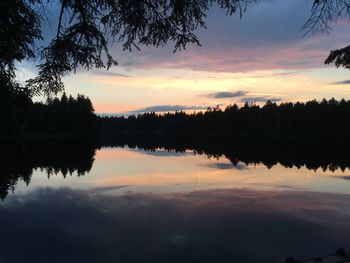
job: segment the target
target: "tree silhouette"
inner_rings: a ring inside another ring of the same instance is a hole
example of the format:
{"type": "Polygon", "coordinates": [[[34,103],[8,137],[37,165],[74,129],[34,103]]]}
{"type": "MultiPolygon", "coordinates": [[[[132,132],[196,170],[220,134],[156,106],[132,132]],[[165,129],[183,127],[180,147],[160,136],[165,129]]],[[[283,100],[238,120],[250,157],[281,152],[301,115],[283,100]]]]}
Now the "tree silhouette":
{"type": "MultiPolygon", "coordinates": [[[[350,0],[314,0],[314,1],[309,19],[306,22],[303,27],[306,33],[312,33],[317,31],[326,32],[328,33],[331,29],[331,24],[335,22],[339,19],[343,19],[348,20],[350,17],[350,0]]],[[[343,48],[331,51],[329,55],[325,61],[325,65],[326,64],[334,63],[336,67],[343,67],[350,70],[350,46],[348,46],[343,48]]]]}
{"type": "Polygon", "coordinates": [[[334,63],[336,67],[343,67],[347,69],[350,69],[350,46],[349,46],[336,50],[331,51],[329,56],[328,57],[325,61],[326,64],[334,63]]]}
{"type": "Polygon", "coordinates": [[[13,0],[0,1],[0,79],[1,89],[10,88],[16,88],[17,84],[15,81],[15,61],[21,61],[28,58],[34,58],[36,55],[34,48],[34,41],[42,38],[40,28],[40,16],[30,5],[35,4],[35,0],[31,1],[13,0]]]}
{"type": "MultiPolygon", "coordinates": [[[[197,28],[205,28],[206,13],[214,4],[231,15],[235,13],[243,14],[249,4],[257,2],[257,0],[198,0],[194,1],[184,0],[59,0],[60,9],[55,37],[38,53],[34,47],[35,41],[44,37],[41,31],[42,26],[46,21],[45,4],[58,2],[51,0],[1,0],[0,5],[0,80],[3,85],[9,88],[16,86],[15,75],[16,70],[15,62],[39,56],[39,72],[38,76],[28,81],[26,87],[36,94],[56,94],[64,89],[61,78],[80,67],[88,70],[92,68],[108,68],[113,65],[117,64],[108,48],[112,44],[118,42],[124,50],[139,49],[141,45],[163,46],[170,42],[174,43],[174,51],[186,48],[188,44],[201,44],[195,33],[197,28]]],[[[306,32],[312,32],[318,30],[325,31],[329,30],[330,24],[338,19],[349,16],[349,0],[315,0],[310,18],[303,27],[306,32]]],[[[336,66],[349,67],[349,47],[332,52],[325,63],[335,62],[336,66]]]]}
{"type": "Polygon", "coordinates": [[[19,180],[23,180],[28,186],[32,177],[33,171],[39,169],[47,174],[48,177],[62,173],[64,179],[67,175],[71,175],[74,173],[78,176],[82,176],[89,173],[93,165],[96,147],[94,144],[87,140],[66,140],[62,141],[58,140],[56,141],[50,141],[30,143],[2,143],[2,148],[0,154],[0,163],[2,171],[0,178],[0,199],[4,199],[8,195],[9,191],[14,191],[15,187],[19,180]]]}
{"type": "MultiPolygon", "coordinates": [[[[257,0],[199,0],[195,1],[179,0],[84,0],[59,0],[60,10],[56,34],[49,44],[40,51],[39,56],[41,60],[38,77],[28,81],[27,86],[36,94],[55,94],[63,90],[62,77],[70,72],[75,71],[79,66],[88,70],[92,68],[110,67],[117,64],[108,49],[111,43],[121,43],[123,50],[129,50],[144,45],[162,46],[171,41],[175,43],[174,51],[183,49],[190,43],[200,44],[194,32],[198,27],[205,27],[204,19],[207,11],[212,4],[216,4],[230,14],[238,12],[242,15],[248,4],[257,0]]],[[[15,72],[14,62],[36,56],[33,46],[35,40],[43,38],[40,29],[45,20],[45,4],[57,1],[49,0],[3,0],[0,4],[0,20],[1,74],[8,77],[9,82],[14,80],[15,72]]]]}
{"type": "Polygon", "coordinates": [[[223,110],[218,107],[209,108],[204,112],[191,113],[179,112],[162,114],[148,113],[140,114],[136,116],[122,117],[100,117],[99,119],[101,132],[115,134],[126,133],[133,134],[137,133],[150,134],[172,134],[213,135],[220,134],[224,136],[238,137],[242,136],[247,137],[254,137],[259,136],[268,137],[272,136],[293,137],[298,137],[317,136],[326,137],[339,136],[346,137],[350,130],[350,126],[347,119],[350,114],[350,102],[343,99],[338,101],[333,98],[329,100],[324,99],[320,102],[314,100],[305,102],[285,103],[278,104],[268,101],[262,107],[254,103],[246,103],[241,107],[235,105],[230,105],[223,110]]]}
{"type": "Polygon", "coordinates": [[[2,92],[0,98],[0,127],[1,125],[0,135],[8,136],[25,135],[29,134],[56,135],[66,136],[67,135],[91,135],[95,133],[98,127],[97,123],[97,119],[90,99],[78,94],[77,98],[69,97],[64,93],[61,98],[47,99],[46,103],[38,102],[34,102],[22,91],[0,89],[2,92]]]}
{"type": "Polygon", "coordinates": [[[4,142],[0,152],[0,164],[2,171],[0,175],[0,199],[4,200],[10,191],[14,191],[18,182],[23,181],[29,186],[34,171],[38,169],[46,173],[48,178],[59,175],[65,178],[74,174],[79,177],[89,173],[92,168],[96,151],[102,147],[125,147],[142,149],[148,152],[153,152],[160,149],[179,152],[192,151],[196,154],[205,154],[209,158],[227,158],[232,164],[232,169],[242,163],[247,166],[252,165],[262,164],[269,168],[279,164],[287,168],[299,168],[304,167],[310,170],[320,170],[333,172],[339,169],[343,172],[350,167],[350,159],[348,153],[348,149],[350,145],[350,140],[338,140],[334,137],[328,140],[314,138],[305,140],[281,138],[276,140],[272,138],[267,140],[259,138],[255,139],[250,138],[237,140],[230,136],[220,136],[201,137],[193,134],[185,135],[166,134],[146,135],[119,134],[115,136],[102,136],[97,140],[62,140],[58,139],[22,143],[4,142]]]}
{"type": "Polygon", "coordinates": [[[230,161],[234,166],[241,162],[248,166],[253,165],[262,164],[269,168],[279,164],[287,168],[298,168],[305,167],[310,170],[315,170],[320,169],[324,171],[328,170],[333,172],[339,168],[343,173],[346,169],[350,169],[350,160],[347,153],[350,141],[348,140],[338,140],[334,137],[327,140],[311,137],[306,139],[294,138],[241,138],[237,139],[230,136],[201,136],[190,134],[182,134],[178,135],[172,134],[138,135],[126,134],[122,135],[116,136],[104,136],[101,140],[102,146],[117,147],[123,147],[126,145],[130,148],[142,149],[151,152],[161,149],[169,151],[181,152],[192,151],[196,154],[204,154],[211,158],[217,158],[224,157],[230,161]]]}

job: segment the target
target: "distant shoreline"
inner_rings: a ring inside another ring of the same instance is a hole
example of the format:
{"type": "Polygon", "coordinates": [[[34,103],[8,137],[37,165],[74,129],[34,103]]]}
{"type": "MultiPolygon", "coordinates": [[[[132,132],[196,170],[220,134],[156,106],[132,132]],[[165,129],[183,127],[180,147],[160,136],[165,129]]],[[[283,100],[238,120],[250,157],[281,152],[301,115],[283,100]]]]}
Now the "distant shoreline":
{"type": "Polygon", "coordinates": [[[346,140],[350,131],[350,102],[343,99],[339,101],[334,99],[318,101],[275,103],[268,100],[264,106],[248,103],[241,107],[235,104],[230,105],[223,109],[219,107],[209,108],[204,112],[199,112],[190,114],[182,111],[173,113],[158,114],[154,112],[150,112],[126,117],[100,117],[95,114],[92,104],[89,98],[79,95],[75,98],[63,94],[61,98],[48,99],[46,103],[33,102],[30,98],[23,98],[18,93],[17,96],[9,96],[1,106],[5,108],[1,113],[0,121],[2,128],[0,132],[0,140],[30,141],[45,140],[96,139],[100,140],[106,137],[154,136],[163,137],[197,137],[201,139],[222,137],[231,140],[346,140]]]}

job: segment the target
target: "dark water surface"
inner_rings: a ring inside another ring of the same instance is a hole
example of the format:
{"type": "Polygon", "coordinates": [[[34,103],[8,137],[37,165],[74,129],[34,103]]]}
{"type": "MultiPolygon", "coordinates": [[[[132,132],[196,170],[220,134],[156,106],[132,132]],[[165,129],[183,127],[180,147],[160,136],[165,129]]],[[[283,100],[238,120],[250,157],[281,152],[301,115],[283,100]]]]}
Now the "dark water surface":
{"type": "Polygon", "coordinates": [[[283,262],[287,256],[301,258],[332,253],[339,247],[350,248],[350,178],[349,157],[345,150],[323,153],[316,149],[301,150],[299,154],[273,149],[258,150],[255,146],[228,149],[209,149],[192,147],[177,149],[162,146],[158,147],[129,145],[124,147],[103,147],[85,143],[10,145],[3,146],[1,160],[0,193],[3,200],[0,204],[0,263],[23,262],[235,262],[283,262]],[[302,158],[307,153],[308,158],[302,158]]]}

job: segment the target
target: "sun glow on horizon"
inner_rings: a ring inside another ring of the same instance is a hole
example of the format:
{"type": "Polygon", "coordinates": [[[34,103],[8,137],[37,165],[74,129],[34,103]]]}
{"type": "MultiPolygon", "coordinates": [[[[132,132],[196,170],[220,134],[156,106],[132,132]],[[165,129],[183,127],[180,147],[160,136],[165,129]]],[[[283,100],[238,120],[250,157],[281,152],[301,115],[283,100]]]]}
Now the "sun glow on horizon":
{"type": "Polygon", "coordinates": [[[96,113],[117,114],[123,114],[154,106],[165,105],[173,106],[179,105],[196,108],[200,107],[204,109],[218,105],[222,107],[232,104],[242,105],[247,101],[254,101],[258,104],[262,104],[268,99],[278,102],[292,102],[335,97],[337,99],[345,98],[350,100],[350,85],[338,83],[339,79],[346,79],[345,70],[327,69],[291,70],[273,70],[233,73],[223,72],[210,72],[187,70],[167,69],[133,70],[127,77],[123,75],[114,75],[101,74],[82,73],[69,76],[65,82],[68,93],[81,93],[89,96],[93,103],[96,113]],[[230,93],[241,92],[245,95],[220,97],[215,95],[216,93],[230,93]]]}

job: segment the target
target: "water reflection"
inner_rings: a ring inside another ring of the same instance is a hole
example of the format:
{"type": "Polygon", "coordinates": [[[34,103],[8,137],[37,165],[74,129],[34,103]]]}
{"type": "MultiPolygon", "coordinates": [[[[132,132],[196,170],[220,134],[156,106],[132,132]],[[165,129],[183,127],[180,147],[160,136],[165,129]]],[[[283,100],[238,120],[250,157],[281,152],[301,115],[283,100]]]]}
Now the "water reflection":
{"type": "Polygon", "coordinates": [[[310,170],[316,170],[321,168],[324,171],[335,171],[339,169],[344,172],[346,168],[350,168],[350,159],[348,153],[350,142],[338,141],[333,139],[313,140],[309,139],[301,140],[285,140],[273,139],[231,141],[226,138],[217,137],[203,138],[183,137],[179,138],[175,137],[149,137],[145,138],[138,136],[136,137],[131,137],[107,139],[103,141],[103,145],[115,147],[116,146],[122,147],[127,146],[130,148],[140,148],[148,151],[152,153],[157,149],[161,148],[168,151],[185,152],[189,150],[215,158],[224,157],[228,159],[231,163],[235,165],[240,162],[250,165],[262,164],[269,168],[279,164],[287,168],[298,168],[305,167],[310,170]]]}
{"type": "Polygon", "coordinates": [[[48,178],[59,173],[65,177],[74,173],[81,176],[89,172],[92,167],[96,150],[92,143],[87,141],[76,141],[55,141],[43,143],[7,144],[2,144],[2,150],[0,156],[0,198],[3,199],[7,196],[9,190],[14,190],[15,186],[19,180],[23,180],[28,185],[29,185],[34,170],[39,169],[45,172],[48,178]]]}
{"type": "Polygon", "coordinates": [[[350,159],[347,155],[346,146],[323,143],[248,143],[200,142],[175,143],[170,140],[157,142],[132,139],[128,142],[121,138],[112,142],[80,141],[22,144],[2,144],[1,158],[0,195],[3,200],[0,204],[0,262],[181,262],[283,262],[288,255],[299,258],[330,253],[341,247],[350,247],[350,194],[350,183],[346,168],[350,168],[350,159]]]}
{"type": "MultiPolygon", "coordinates": [[[[350,168],[350,159],[347,155],[346,144],[340,146],[333,143],[307,142],[291,144],[271,142],[255,142],[249,143],[229,142],[225,143],[213,140],[191,141],[181,140],[176,142],[170,139],[146,140],[138,138],[120,138],[101,142],[91,141],[59,141],[40,143],[12,144],[2,144],[2,152],[0,160],[1,169],[0,184],[0,197],[3,199],[8,195],[9,191],[14,189],[19,180],[25,181],[26,185],[30,184],[33,172],[38,169],[45,173],[48,178],[56,174],[62,174],[64,178],[68,175],[75,174],[79,176],[89,173],[93,166],[96,150],[106,146],[119,147],[129,146],[127,151],[114,151],[112,157],[116,164],[121,158],[115,154],[130,152],[130,156],[124,159],[129,163],[129,167],[138,168],[137,172],[144,176],[144,182],[146,177],[150,178],[146,171],[149,166],[159,165],[163,162],[152,158],[153,163],[145,163],[132,152],[146,154],[154,158],[169,157],[167,158],[186,157],[171,164],[170,171],[157,175],[170,182],[173,175],[179,173],[186,175],[194,172],[198,173],[198,181],[201,177],[201,170],[195,171],[178,170],[188,161],[192,163],[196,161],[188,156],[203,155],[218,161],[198,164],[203,168],[212,169],[213,171],[236,170],[242,172],[248,172],[250,166],[257,167],[262,165],[270,169],[276,165],[288,168],[298,168],[305,167],[309,170],[316,170],[320,168],[324,171],[329,171],[346,179],[344,172],[346,168],[350,168]]],[[[123,185],[135,183],[135,180],[130,180],[130,176],[124,181],[121,177],[103,180],[97,175],[95,180],[105,185],[111,184],[113,180],[118,179],[118,183],[123,185]]],[[[100,157],[107,158],[113,151],[103,150],[98,152],[100,157]]],[[[98,167],[102,172],[107,173],[108,163],[98,167]]],[[[112,171],[120,170],[124,163],[120,163],[119,167],[110,167],[112,171]]],[[[179,184],[186,183],[185,179],[173,182],[179,184]]],[[[213,176],[218,178],[221,176],[217,173],[213,176]]],[[[153,173],[159,172],[157,166],[153,173]]],[[[124,170],[126,176],[132,175],[124,170]]],[[[292,170],[289,175],[293,174],[292,170]]]]}
{"type": "MultiPolygon", "coordinates": [[[[2,151],[0,157],[1,172],[0,177],[0,198],[4,199],[8,194],[10,190],[14,190],[19,181],[24,181],[28,186],[32,179],[33,172],[39,170],[49,178],[56,174],[62,174],[64,178],[68,175],[75,174],[79,176],[89,173],[92,169],[96,152],[98,150],[100,158],[110,158],[115,160],[98,166],[92,174],[96,180],[90,180],[91,186],[102,185],[124,185],[144,183],[148,179],[152,178],[149,184],[156,184],[161,180],[166,180],[175,184],[186,184],[190,181],[183,179],[179,180],[178,174],[190,177],[194,172],[198,180],[209,175],[208,169],[212,169],[211,178],[219,178],[225,171],[238,170],[240,175],[249,174],[250,167],[256,167],[264,166],[270,169],[275,166],[277,171],[283,175],[281,167],[303,169],[302,174],[308,174],[303,170],[320,171],[326,171],[342,178],[347,179],[344,173],[345,169],[350,167],[350,159],[348,155],[346,144],[330,142],[278,142],[273,141],[237,142],[225,142],[218,140],[176,140],[159,138],[156,140],[151,138],[145,139],[137,138],[123,138],[101,141],[57,141],[41,143],[11,144],[2,144],[2,151]],[[162,157],[173,158],[183,158],[167,165],[171,171],[159,170],[165,160],[157,159],[162,157]],[[204,155],[215,161],[207,162],[199,161],[189,158],[198,155],[204,155]],[[192,164],[197,162],[201,169],[197,170],[191,167],[186,170],[182,168],[187,161],[192,164]],[[110,151],[102,147],[123,147],[128,146],[126,151],[110,151]],[[139,154],[145,154],[150,156],[150,162],[146,163],[143,158],[135,157],[139,154]],[[153,167],[152,174],[146,171],[153,167]],[[122,169],[128,162],[129,168],[122,169]],[[128,152],[130,156],[125,156],[128,152]],[[109,172],[110,176],[106,177],[109,172]]],[[[262,180],[255,179],[251,184],[270,184],[272,180],[281,180],[280,186],[292,187],[284,182],[286,178],[281,179],[270,176],[270,182],[266,177],[262,180]]],[[[260,176],[259,171],[254,170],[256,178],[260,176]]],[[[210,179],[210,183],[215,184],[215,180],[210,179]]]]}
{"type": "Polygon", "coordinates": [[[110,189],[102,188],[95,188],[88,191],[81,190],[44,188],[22,195],[9,196],[5,203],[0,204],[0,229],[2,237],[0,241],[0,262],[126,262],[283,262],[286,256],[291,255],[301,258],[335,251],[337,247],[350,246],[350,214],[348,209],[350,202],[350,195],[307,192],[286,192],[239,190],[213,190],[182,193],[150,194],[128,194],[117,196],[105,194],[110,189]]]}

